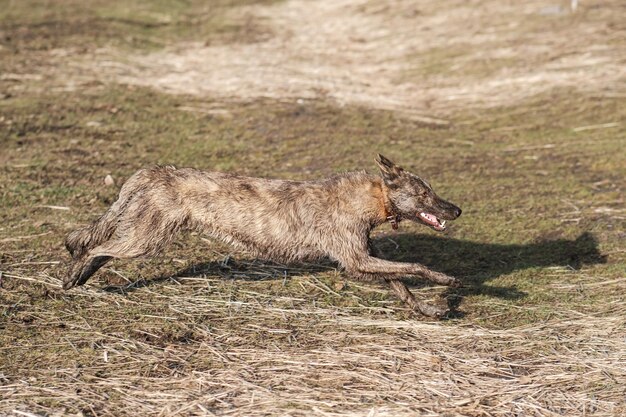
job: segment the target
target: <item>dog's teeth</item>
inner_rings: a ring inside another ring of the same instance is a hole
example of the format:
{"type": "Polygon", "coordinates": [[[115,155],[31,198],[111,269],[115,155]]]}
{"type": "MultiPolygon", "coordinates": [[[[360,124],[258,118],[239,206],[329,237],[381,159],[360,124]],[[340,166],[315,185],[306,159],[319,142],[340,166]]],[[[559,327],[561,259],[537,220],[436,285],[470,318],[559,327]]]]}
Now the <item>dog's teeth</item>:
{"type": "Polygon", "coordinates": [[[445,226],[446,222],[445,220],[441,222],[441,226],[445,226]]]}

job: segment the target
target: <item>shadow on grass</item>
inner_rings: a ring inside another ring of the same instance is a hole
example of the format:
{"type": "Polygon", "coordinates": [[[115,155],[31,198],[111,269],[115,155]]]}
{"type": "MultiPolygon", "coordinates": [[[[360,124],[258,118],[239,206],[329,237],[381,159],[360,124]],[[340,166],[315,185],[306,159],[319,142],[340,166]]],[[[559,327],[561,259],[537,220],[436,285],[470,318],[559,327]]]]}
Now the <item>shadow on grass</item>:
{"type": "Polygon", "coordinates": [[[237,259],[229,257],[220,261],[213,261],[194,264],[173,274],[168,274],[149,279],[140,279],[129,284],[119,285],[112,285],[105,287],[104,291],[110,292],[123,293],[131,292],[139,288],[146,287],[172,279],[214,276],[218,276],[226,280],[231,279],[249,281],[284,279],[294,276],[332,271],[337,270],[337,265],[329,260],[321,260],[317,263],[297,263],[287,265],[264,260],[253,260],[237,259]]]}
{"type": "MultiPolygon", "coordinates": [[[[607,259],[599,252],[597,241],[593,235],[586,232],[574,240],[561,239],[541,241],[527,244],[494,244],[474,242],[465,240],[443,238],[432,235],[401,234],[381,237],[375,241],[383,257],[404,262],[419,262],[433,269],[461,279],[464,288],[450,290],[443,294],[448,300],[451,310],[456,310],[463,297],[469,295],[484,295],[511,300],[524,298],[527,294],[514,286],[506,287],[485,285],[486,282],[503,275],[530,268],[545,267],[568,267],[575,270],[587,265],[605,263],[607,259]]],[[[428,285],[422,280],[412,278],[408,282],[417,286],[428,285]]]]}
{"type": "MultiPolygon", "coordinates": [[[[419,262],[434,270],[460,278],[465,286],[460,289],[452,289],[444,294],[453,310],[460,304],[463,296],[478,294],[507,299],[518,299],[527,295],[513,286],[509,287],[486,286],[485,282],[500,276],[528,268],[559,266],[577,269],[586,264],[594,264],[607,262],[599,252],[596,239],[589,233],[584,233],[574,240],[561,239],[525,244],[490,244],[450,238],[443,238],[432,235],[403,233],[378,237],[373,241],[382,258],[404,262],[419,262]]],[[[325,261],[318,264],[283,265],[270,262],[227,260],[196,264],[173,275],[168,275],[148,280],[140,280],[125,286],[109,286],[104,290],[114,292],[127,292],[174,278],[218,275],[228,279],[256,280],[269,279],[283,279],[290,276],[318,273],[335,269],[334,263],[325,261]]],[[[424,281],[414,277],[409,283],[418,286],[429,285],[424,281]]]]}

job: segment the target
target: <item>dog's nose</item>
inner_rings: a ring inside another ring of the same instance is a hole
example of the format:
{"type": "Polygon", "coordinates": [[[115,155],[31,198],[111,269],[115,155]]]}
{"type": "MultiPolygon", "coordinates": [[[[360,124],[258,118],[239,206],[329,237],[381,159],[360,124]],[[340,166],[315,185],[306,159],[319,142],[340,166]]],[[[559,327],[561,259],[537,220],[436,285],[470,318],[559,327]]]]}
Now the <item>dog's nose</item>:
{"type": "Polygon", "coordinates": [[[457,218],[462,214],[462,210],[460,208],[456,208],[456,209],[455,213],[457,218]]]}

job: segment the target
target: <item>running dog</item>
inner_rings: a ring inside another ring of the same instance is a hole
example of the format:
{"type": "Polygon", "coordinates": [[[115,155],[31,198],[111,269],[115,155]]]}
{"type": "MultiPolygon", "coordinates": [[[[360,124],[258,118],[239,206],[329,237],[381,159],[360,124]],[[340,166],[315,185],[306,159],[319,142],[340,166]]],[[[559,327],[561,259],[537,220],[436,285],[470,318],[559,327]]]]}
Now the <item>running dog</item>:
{"type": "Polygon", "coordinates": [[[401,300],[414,310],[431,317],[443,317],[448,310],[416,299],[400,278],[410,276],[420,276],[438,284],[460,286],[458,279],[430,270],[421,264],[395,262],[374,257],[369,235],[374,228],[388,221],[395,230],[401,221],[408,220],[419,222],[437,231],[445,230],[447,221],[461,216],[461,209],[437,196],[428,182],[396,165],[382,155],[378,155],[377,162],[382,176],[358,172],[347,173],[316,181],[294,181],[253,178],[186,168],[180,169],[171,166],[142,169],[129,178],[120,191],[118,200],[93,224],[70,233],[64,243],[72,258],[63,286],[66,290],[84,283],[111,258],[131,258],[156,255],[182,230],[194,230],[231,244],[262,258],[283,262],[310,260],[327,257],[337,261],[347,274],[357,279],[377,279],[386,281],[401,300]]]}

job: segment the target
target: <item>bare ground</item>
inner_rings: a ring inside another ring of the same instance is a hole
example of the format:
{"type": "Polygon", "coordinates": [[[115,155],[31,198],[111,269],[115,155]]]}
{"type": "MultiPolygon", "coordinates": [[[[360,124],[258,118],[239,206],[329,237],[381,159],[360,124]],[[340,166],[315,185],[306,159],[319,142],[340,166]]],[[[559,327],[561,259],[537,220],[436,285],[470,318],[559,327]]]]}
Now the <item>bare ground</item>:
{"type": "Polygon", "coordinates": [[[542,1],[516,2],[512,1],[448,2],[382,0],[354,0],[314,1],[294,0],[267,6],[250,6],[234,11],[242,20],[253,16],[272,34],[259,42],[209,45],[202,42],[177,44],[164,51],[130,56],[103,49],[81,62],[70,62],[82,76],[159,88],[168,92],[242,99],[265,97],[280,98],[330,98],[341,104],[352,104],[397,111],[436,122],[439,117],[460,109],[509,105],[558,87],[568,87],[601,95],[626,95],[626,52],[623,47],[626,12],[620,2],[587,2],[574,14],[563,1],[560,6],[542,1]]]}

